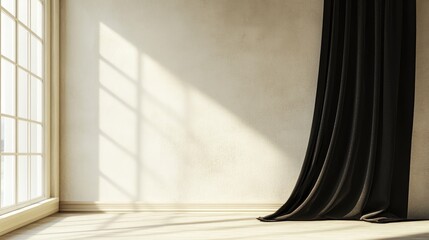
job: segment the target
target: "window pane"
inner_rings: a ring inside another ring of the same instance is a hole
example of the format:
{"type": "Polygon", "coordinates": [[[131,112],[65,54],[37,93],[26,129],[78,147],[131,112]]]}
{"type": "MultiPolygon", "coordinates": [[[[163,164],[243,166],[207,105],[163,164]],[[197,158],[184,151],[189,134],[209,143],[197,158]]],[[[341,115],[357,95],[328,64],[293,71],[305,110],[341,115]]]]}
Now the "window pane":
{"type": "Polygon", "coordinates": [[[2,7],[3,7],[9,12],[15,16],[15,0],[1,0],[1,3],[2,7]]]}
{"type": "Polygon", "coordinates": [[[42,37],[43,27],[43,6],[39,0],[31,0],[31,28],[38,36],[42,37]]]}
{"type": "Polygon", "coordinates": [[[43,117],[42,115],[43,105],[42,106],[43,100],[43,95],[42,82],[38,79],[34,77],[31,77],[31,98],[30,102],[31,112],[31,119],[37,121],[41,122],[43,117]]]}
{"type": "Polygon", "coordinates": [[[15,38],[16,24],[14,20],[6,14],[2,12],[1,15],[1,54],[14,61],[15,61],[15,38]]]}
{"type": "Polygon", "coordinates": [[[28,122],[26,121],[19,120],[18,123],[18,153],[27,153],[28,151],[28,144],[29,140],[28,138],[29,134],[28,122]]]}
{"type": "Polygon", "coordinates": [[[44,48],[44,1],[36,0],[0,0],[1,4],[0,19],[0,101],[1,124],[0,133],[1,140],[0,145],[0,200],[0,208],[16,206],[17,203],[26,203],[30,200],[44,196],[45,166],[45,161],[42,154],[44,150],[44,95],[44,75],[45,69],[44,48]]]}
{"type": "Polygon", "coordinates": [[[28,200],[29,200],[29,164],[28,157],[26,156],[18,156],[17,169],[18,176],[17,177],[18,182],[17,184],[18,190],[17,188],[18,196],[18,202],[22,202],[28,200]]]}
{"type": "Polygon", "coordinates": [[[9,206],[14,204],[15,200],[15,156],[2,156],[1,159],[1,167],[0,165],[1,173],[0,182],[1,182],[0,186],[1,190],[1,207],[4,207],[9,206]]]}
{"type": "Polygon", "coordinates": [[[42,126],[39,124],[34,123],[30,123],[30,139],[31,139],[30,143],[31,149],[31,153],[42,153],[43,139],[42,130],[42,126]]]}
{"type": "Polygon", "coordinates": [[[29,43],[29,33],[25,28],[20,25],[18,27],[18,64],[27,69],[28,69],[29,57],[28,53],[29,53],[28,49],[29,43]]]}
{"type": "Polygon", "coordinates": [[[28,73],[24,71],[19,69],[18,72],[18,116],[22,118],[28,118],[29,116],[28,111],[29,91],[28,87],[29,78],[28,80],[29,75],[28,73]]]}
{"type": "Polygon", "coordinates": [[[5,117],[1,117],[1,152],[15,152],[15,120],[11,118],[5,117]]]}
{"type": "Polygon", "coordinates": [[[1,62],[1,113],[12,115],[15,115],[15,65],[4,59],[2,59],[1,62]]]}
{"type": "Polygon", "coordinates": [[[32,72],[37,75],[37,76],[42,77],[43,69],[43,61],[42,44],[39,39],[38,40],[35,36],[31,35],[31,72],[32,72]]]}
{"type": "Polygon", "coordinates": [[[42,115],[43,105],[42,106],[43,100],[43,95],[42,82],[38,79],[34,77],[31,77],[31,98],[30,102],[31,114],[31,119],[37,121],[41,122],[43,117],[42,115]]]}
{"type": "Polygon", "coordinates": [[[43,182],[43,164],[41,156],[31,156],[31,198],[34,198],[42,196],[43,182]]]}
{"type": "Polygon", "coordinates": [[[18,0],[18,19],[27,26],[29,26],[28,19],[28,0],[18,0]]]}

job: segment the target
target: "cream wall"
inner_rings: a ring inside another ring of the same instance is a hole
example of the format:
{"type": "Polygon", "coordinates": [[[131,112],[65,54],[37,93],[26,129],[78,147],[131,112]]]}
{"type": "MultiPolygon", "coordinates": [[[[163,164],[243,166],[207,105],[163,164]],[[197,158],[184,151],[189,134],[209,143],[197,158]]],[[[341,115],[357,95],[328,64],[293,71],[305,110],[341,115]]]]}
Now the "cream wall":
{"type": "MultiPolygon", "coordinates": [[[[146,0],[62,0],[61,61],[62,71],[61,112],[61,196],[63,201],[135,202],[154,203],[281,203],[288,197],[298,175],[304,155],[310,128],[317,74],[321,32],[322,0],[180,0],[168,1],[146,0]]],[[[416,105],[411,172],[410,197],[410,217],[429,217],[429,207],[426,203],[429,198],[429,149],[426,142],[429,137],[428,111],[429,99],[429,30],[429,0],[418,0],[417,27],[416,105]]]]}
{"type": "Polygon", "coordinates": [[[63,201],[140,202],[149,203],[281,203],[286,199],[293,187],[299,173],[308,140],[314,101],[321,33],[322,0],[179,0],[169,1],[147,0],[66,0],[62,2],[61,57],[61,97],[61,197],[63,201]]]}
{"type": "Polygon", "coordinates": [[[409,214],[411,217],[422,218],[427,218],[429,214],[429,149],[428,145],[429,135],[429,73],[429,0],[417,0],[417,15],[416,68],[416,88],[413,137],[411,169],[410,174],[409,214]]]}

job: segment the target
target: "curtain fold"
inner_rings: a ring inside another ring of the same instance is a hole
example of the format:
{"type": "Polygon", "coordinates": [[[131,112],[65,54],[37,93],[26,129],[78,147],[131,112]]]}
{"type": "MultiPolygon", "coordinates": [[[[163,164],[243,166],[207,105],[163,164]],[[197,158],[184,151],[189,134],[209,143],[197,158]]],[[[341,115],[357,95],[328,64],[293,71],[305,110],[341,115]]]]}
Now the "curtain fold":
{"type": "Polygon", "coordinates": [[[313,121],[305,159],[295,187],[286,203],[274,213],[257,219],[264,221],[331,219],[359,219],[372,222],[387,222],[403,220],[407,218],[409,172],[414,101],[415,63],[415,34],[416,4],[415,0],[324,0],[323,26],[318,80],[313,121]]]}

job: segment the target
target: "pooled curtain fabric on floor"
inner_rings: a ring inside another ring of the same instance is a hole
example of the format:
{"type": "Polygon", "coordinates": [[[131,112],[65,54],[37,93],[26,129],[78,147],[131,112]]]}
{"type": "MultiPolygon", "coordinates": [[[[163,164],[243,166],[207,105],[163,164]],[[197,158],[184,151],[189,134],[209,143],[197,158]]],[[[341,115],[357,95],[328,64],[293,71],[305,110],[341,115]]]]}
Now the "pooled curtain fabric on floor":
{"type": "Polygon", "coordinates": [[[415,0],[325,0],[319,73],[313,122],[307,150],[301,172],[294,189],[287,202],[273,214],[258,218],[262,221],[304,220],[327,219],[359,219],[372,222],[383,222],[398,221],[407,218],[409,171],[414,99],[415,59],[415,0]]]}

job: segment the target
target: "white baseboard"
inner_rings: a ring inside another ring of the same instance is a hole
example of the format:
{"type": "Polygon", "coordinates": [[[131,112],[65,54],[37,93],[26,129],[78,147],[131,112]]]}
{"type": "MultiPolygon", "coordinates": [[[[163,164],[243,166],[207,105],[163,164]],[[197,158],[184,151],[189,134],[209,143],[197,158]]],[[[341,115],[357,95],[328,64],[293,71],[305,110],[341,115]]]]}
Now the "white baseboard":
{"type": "Polygon", "coordinates": [[[152,204],[135,202],[127,203],[118,203],[96,202],[70,201],[60,201],[60,211],[63,212],[272,212],[278,209],[282,204],[152,204]]]}

